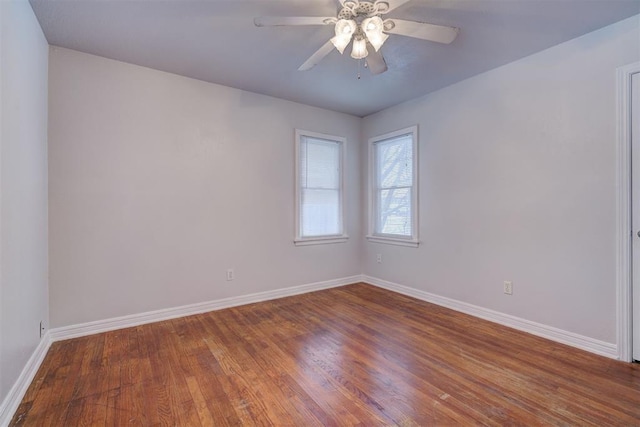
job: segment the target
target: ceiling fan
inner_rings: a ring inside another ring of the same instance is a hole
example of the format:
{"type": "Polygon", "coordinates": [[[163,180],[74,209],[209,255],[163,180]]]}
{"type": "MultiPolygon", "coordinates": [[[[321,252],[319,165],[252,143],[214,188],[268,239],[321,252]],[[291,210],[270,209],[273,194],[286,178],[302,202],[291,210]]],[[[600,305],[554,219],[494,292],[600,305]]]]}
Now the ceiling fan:
{"type": "Polygon", "coordinates": [[[366,59],[366,64],[373,75],[387,71],[387,66],[380,49],[390,34],[405,36],[447,44],[451,43],[457,36],[459,28],[398,19],[383,19],[383,16],[411,0],[379,0],[371,1],[349,0],[340,0],[341,7],[336,17],[274,17],[268,16],[255,18],[254,22],[257,27],[275,26],[335,25],[335,36],[328,41],[297,69],[303,72],[314,67],[335,48],[342,54],[351,41],[352,47],[351,57],[355,59],[366,59]]]}

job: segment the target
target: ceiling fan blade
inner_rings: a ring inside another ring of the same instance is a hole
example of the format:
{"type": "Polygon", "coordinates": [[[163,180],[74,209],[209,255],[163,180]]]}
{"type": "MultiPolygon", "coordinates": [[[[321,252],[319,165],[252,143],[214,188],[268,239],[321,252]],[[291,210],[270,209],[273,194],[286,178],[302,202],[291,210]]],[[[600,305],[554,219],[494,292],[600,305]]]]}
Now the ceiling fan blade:
{"type": "Polygon", "coordinates": [[[390,12],[395,9],[410,1],[411,0],[386,0],[386,1],[389,5],[389,9],[384,12],[385,14],[390,12]]]}
{"type": "Polygon", "coordinates": [[[425,23],[396,19],[389,19],[385,20],[384,31],[393,34],[422,39],[447,44],[451,43],[456,37],[460,28],[443,26],[425,23]]]}
{"type": "Polygon", "coordinates": [[[373,48],[372,51],[366,58],[366,61],[371,74],[376,75],[380,74],[388,70],[386,63],[382,54],[380,51],[376,52],[373,48]]]}
{"type": "Polygon", "coordinates": [[[306,71],[312,68],[316,65],[326,56],[334,49],[333,43],[329,40],[321,47],[308,59],[297,69],[300,71],[306,71]]]}
{"type": "Polygon", "coordinates": [[[294,26],[317,25],[328,25],[336,22],[336,17],[283,17],[265,16],[254,18],[254,23],[256,27],[271,26],[294,26]]]}

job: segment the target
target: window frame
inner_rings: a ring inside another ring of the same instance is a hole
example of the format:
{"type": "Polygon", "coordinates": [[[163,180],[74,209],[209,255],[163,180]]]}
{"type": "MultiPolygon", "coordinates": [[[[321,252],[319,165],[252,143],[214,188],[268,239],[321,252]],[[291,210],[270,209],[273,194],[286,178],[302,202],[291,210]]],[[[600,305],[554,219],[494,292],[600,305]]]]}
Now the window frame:
{"type": "Polygon", "coordinates": [[[295,162],[295,232],[294,245],[299,246],[340,243],[346,242],[349,237],[346,232],[345,215],[345,195],[344,174],[345,156],[347,140],[343,137],[314,132],[299,129],[295,129],[295,162]],[[339,210],[338,217],[340,233],[331,235],[311,236],[302,236],[302,225],[301,221],[302,205],[302,184],[300,181],[300,149],[302,142],[305,137],[323,140],[338,144],[339,148],[339,210]]]}
{"type": "Polygon", "coordinates": [[[419,219],[418,176],[419,172],[418,167],[418,125],[408,127],[370,138],[368,142],[368,203],[369,215],[367,240],[370,242],[412,247],[418,247],[419,243],[419,219]],[[376,233],[376,224],[379,208],[377,198],[378,187],[377,186],[377,168],[375,145],[404,135],[411,135],[412,139],[412,175],[411,198],[411,236],[407,236],[395,234],[376,233]]]}

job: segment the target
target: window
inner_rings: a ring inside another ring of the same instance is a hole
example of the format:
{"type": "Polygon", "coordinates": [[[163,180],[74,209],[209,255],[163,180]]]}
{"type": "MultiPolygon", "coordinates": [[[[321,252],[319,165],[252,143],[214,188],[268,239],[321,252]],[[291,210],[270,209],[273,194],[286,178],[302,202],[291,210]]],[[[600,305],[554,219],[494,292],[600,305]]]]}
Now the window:
{"type": "Polygon", "coordinates": [[[417,126],[408,128],[373,138],[369,141],[370,175],[369,179],[370,193],[370,222],[368,240],[376,242],[418,247],[418,228],[417,153],[417,126]]]}
{"type": "Polygon", "coordinates": [[[345,233],[343,221],[343,164],[345,139],[344,138],[296,130],[296,230],[295,245],[303,245],[344,242],[348,237],[345,233]]]}

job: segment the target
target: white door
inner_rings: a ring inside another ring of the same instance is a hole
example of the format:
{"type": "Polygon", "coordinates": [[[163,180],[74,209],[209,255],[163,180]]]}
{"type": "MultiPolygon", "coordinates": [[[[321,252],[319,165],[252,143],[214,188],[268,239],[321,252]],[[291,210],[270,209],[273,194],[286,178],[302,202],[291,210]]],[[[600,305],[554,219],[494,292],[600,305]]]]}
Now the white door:
{"type": "Polygon", "coordinates": [[[632,228],[634,235],[632,237],[633,243],[632,247],[633,257],[633,274],[632,303],[633,359],[640,361],[640,73],[634,73],[631,79],[631,136],[632,158],[632,228]]]}

